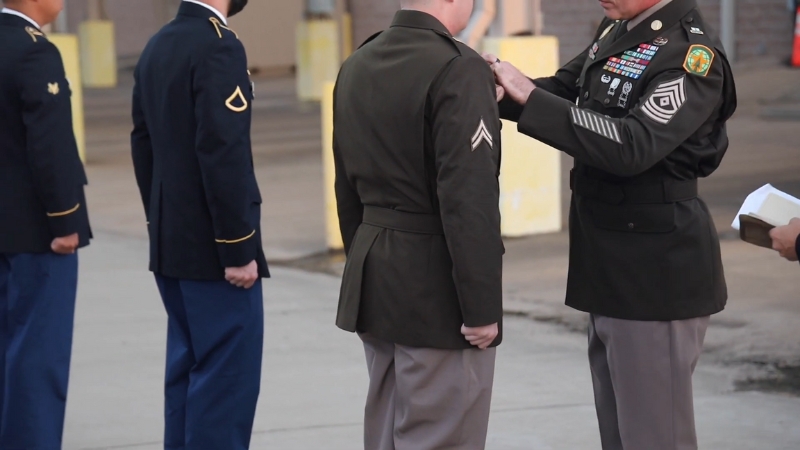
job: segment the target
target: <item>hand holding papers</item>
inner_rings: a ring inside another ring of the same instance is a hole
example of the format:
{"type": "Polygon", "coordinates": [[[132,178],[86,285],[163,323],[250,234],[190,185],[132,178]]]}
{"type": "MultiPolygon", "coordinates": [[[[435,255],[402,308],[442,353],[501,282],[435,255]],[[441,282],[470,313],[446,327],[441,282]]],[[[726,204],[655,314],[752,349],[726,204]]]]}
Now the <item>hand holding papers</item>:
{"type": "Polygon", "coordinates": [[[752,244],[772,249],[772,240],[769,234],[770,230],[775,227],[787,225],[793,218],[800,217],[800,200],[777,189],[768,184],[748,195],[743,205],[732,224],[733,228],[739,230],[741,239],[752,244]]]}

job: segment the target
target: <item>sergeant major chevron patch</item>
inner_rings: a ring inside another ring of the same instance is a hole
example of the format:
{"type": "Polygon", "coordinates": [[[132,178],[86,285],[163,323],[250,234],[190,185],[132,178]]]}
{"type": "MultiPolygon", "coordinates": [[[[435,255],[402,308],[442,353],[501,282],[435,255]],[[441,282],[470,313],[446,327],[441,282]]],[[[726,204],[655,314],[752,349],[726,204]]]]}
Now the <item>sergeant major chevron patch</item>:
{"type": "Polygon", "coordinates": [[[490,148],[493,148],[493,139],[482,117],[476,131],[471,140],[472,146],[472,151],[475,151],[480,144],[484,141],[488,144],[490,148]]]}
{"type": "Polygon", "coordinates": [[[659,84],[655,90],[642,106],[642,110],[646,116],[654,121],[665,125],[669,123],[678,112],[686,101],[685,86],[685,74],[677,79],[659,84]]]}

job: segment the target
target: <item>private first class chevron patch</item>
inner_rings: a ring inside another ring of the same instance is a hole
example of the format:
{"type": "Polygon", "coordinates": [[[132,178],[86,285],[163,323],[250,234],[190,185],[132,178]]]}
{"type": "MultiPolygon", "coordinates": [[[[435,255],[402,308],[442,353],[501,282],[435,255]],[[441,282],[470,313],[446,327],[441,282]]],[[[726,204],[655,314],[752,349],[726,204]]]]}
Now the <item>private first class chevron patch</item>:
{"type": "Polygon", "coordinates": [[[485,141],[489,146],[491,148],[493,148],[493,139],[482,117],[476,131],[471,140],[472,147],[472,151],[475,151],[480,144],[485,141]]]}
{"type": "Polygon", "coordinates": [[[615,142],[622,144],[621,138],[616,124],[611,119],[607,117],[588,110],[576,107],[571,108],[573,124],[577,125],[615,142]]]}
{"type": "Polygon", "coordinates": [[[659,84],[641,108],[645,115],[654,121],[664,125],[668,124],[686,102],[685,83],[686,76],[684,75],[676,79],[659,84]]]}

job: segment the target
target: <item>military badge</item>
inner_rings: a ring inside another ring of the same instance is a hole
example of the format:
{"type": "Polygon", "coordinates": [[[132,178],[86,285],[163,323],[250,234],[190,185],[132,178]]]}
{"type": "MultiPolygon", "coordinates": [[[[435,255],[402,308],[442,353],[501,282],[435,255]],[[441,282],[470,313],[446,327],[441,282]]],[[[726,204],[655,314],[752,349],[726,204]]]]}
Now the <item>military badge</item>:
{"type": "Polygon", "coordinates": [[[692,74],[700,76],[705,76],[709,73],[714,57],[714,53],[708,47],[701,45],[692,45],[689,49],[683,66],[686,71],[692,74]]]}
{"type": "Polygon", "coordinates": [[[612,79],[610,75],[606,74],[603,74],[601,77],[601,82],[605,84],[606,84],[610,83],[612,79]]]}
{"type": "Polygon", "coordinates": [[[37,37],[44,37],[44,34],[33,27],[28,26],[24,28],[26,32],[27,32],[34,42],[38,42],[37,37]]]}
{"type": "Polygon", "coordinates": [[[595,42],[589,51],[588,55],[590,59],[594,60],[599,49],[599,45],[598,42],[595,42]]]}
{"type": "Polygon", "coordinates": [[[226,100],[225,104],[227,108],[234,112],[238,113],[247,110],[249,105],[240,87],[237,87],[233,94],[226,100]],[[241,102],[241,106],[235,106],[234,103],[237,100],[241,102]]]}
{"type": "Polygon", "coordinates": [[[631,92],[633,88],[633,84],[627,80],[623,86],[622,91],[618,100],[618,106],[624,109],[627,105],[628,99],[631,92]]]}
{"type": "Polygon", "coordinates": [[[592,111],[572,106],[571,111],[573,124],[581,127],[622,145],[621,136],[616,123],[612,119],[592,111]]]}
{"type": "Polygon", "coordinates": [[[614,79],[611,83],[611,84],[607,93],[609,96],[613,96],[615,93],[621,82],[621,78],[614,78],[614,79]]]}
{"type": "Polygon", "coordinates": [[[685,74],[677,79],[659,84],[647,100],[641,107],[644,114],[655,122],[666,125],[672,120],[684,104],[686,100],[685,87],[685,74]]]}
{"type": "Polygon", "coordinates": [[[667,38],[662,37],[658,37],[653,41],[653,45],[660,46],[666,45],[669,41],[667,38]]]}
{"type": "Polygon", "coordinates": [[[489,146],[491,148],[493,148],[493,139],[482,117],[476,131],[471,139],[472,151],[475,151],[480,144],[485,141],[489,146]]]}

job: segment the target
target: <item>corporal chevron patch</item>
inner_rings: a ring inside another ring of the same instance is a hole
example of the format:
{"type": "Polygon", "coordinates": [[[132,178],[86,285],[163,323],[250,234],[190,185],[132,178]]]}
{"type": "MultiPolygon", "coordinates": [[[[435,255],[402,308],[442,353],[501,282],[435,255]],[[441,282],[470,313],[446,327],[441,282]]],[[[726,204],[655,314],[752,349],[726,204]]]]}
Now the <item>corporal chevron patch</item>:
{"type": "Polygon", "coordinates": [[[669,123],[679,111],[686,101],[685,86],[685,75],[674,80],[665,82],[660,84],[642,106],[642,110],[646,116],[654,121],[665,125],[669,123]]]}
{"type": "Polygon", "coordinates": [[[489,146],[491,148],[493,148],[493,139],[491,134],[485,124],[485,123],[482,117],[476,131],[471,140],[472,147],[472,151],[475,151],[480,144],[485,141],[489,146]]]}
{"type": "Polygon", "coordinates": [[[607,117],[578,107],[572,107],[571,110],[573,124],[577,125],[615,142],[622,144],[621,138],[616,123],[607,117]]]}

